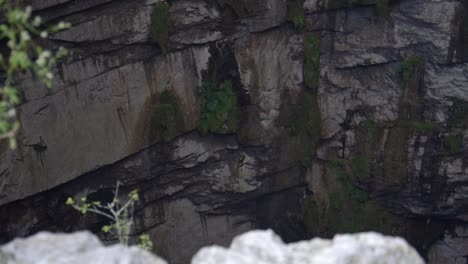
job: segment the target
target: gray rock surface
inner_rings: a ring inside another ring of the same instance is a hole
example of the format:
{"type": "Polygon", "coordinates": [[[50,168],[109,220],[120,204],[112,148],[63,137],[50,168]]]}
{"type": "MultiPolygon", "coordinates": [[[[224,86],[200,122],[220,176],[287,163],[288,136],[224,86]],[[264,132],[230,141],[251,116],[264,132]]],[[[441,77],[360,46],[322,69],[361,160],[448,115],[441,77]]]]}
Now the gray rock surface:
{"type": "Polygon", "coordinates": [[[363,233],[351,235],[337,235],[331,240],[317,238],[309,241],[304,241],[288,244],[283,243],[281,239],[270,230],[265,231],[252,231],[235,238],[228,249],[217,246],[206,247],[202,249],[196,254],[192,260],[191,264],[280,264],[284,263],[293,264],[309,264],[313,263],[334,264],[342,263],[357,264],[375,264],[379,263],[390,264],[424,264],[423,260],[418,254],[407,242],[400,238],[386,237],[376,233],[363,233]]]}
{"type": "Polygon", "coordinates": [[[60,62],[56,70],[54,87],[48,91],[28,75],[20,76],[24,101],[20,107],[22,127],[17,150],[11,151],[3,144],[0,149],[0,241],[4,242],[18,236],[26,236],[42,230],[70,231],[99,226],[105,222],[100,217],[80,216],[64,205],[66,198],[85,196],[106,200],[116,181],[121,180],[124,189],[140,188],[141,201],[135,212],[136,232],[149,232],[156,244],[156,252],[173,264],[186,263],[197,250],[207,244],[228,245],[234,236],[254,228],[272,228],[286,241],[296,241],[312,237],[373,230],[404,237],[421,252],[428,252],[433,244],[438,256],[453,256],[453,249],[442,246],[444,234],[468,222],[468,51],[468,3],[460,0],[412,0],[384,1],[310,0],[302,1],[270,0],[169,0],[169,12],[167,49],[163,49],[151,40],[153,10],[160,0],[111,1],[107,0],[38,0],[33,3],[35,11],[47,20],[65,20],[73,23],[73,28],[50,37],[49,46],[65,45],[73,54],[60,62]],[[200,86],[207,81],[218,87],[223,81],[231,81],[238,108],[238,126],[229,132],[225,126],[204,135],[198,130],[204,98],[200,95],[200,86]],[[177,110],[160,101],[164,90],[177,98],[177,110]],[[168,137],[154,136],[154,130],[166,129],[172,133],[168,137]],[[161,107],[176,116],[166,116],[157,111],[161,107]],[[161,123],[166,119],[176,128],[161,123]]]}

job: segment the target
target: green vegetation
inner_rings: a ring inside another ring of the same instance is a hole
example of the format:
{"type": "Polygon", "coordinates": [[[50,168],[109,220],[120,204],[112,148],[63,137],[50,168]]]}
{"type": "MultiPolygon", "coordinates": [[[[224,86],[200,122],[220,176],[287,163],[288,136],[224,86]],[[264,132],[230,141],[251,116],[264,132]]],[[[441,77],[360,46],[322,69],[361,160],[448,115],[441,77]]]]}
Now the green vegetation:
{"type": "Polygon", "coordinates": [[[319,79],[320,61],[320,40],[318,35],[314,33],[309,33],[305,35],[305,53],[306,59],[304,67],[304,78],[306,86],[312,91],[315,92],[317,91],[319,79]]]}
{"type": "Polygon", "coordinates": [[[447,137],[446,138],[445,143],[448,149],[450,154],[453,155],[457,154],[461,152],[463,148],[463,134],[460,133],[455,135],[450,135],[447,137]]]}
{"type": "Polygon", "coordinates": [[[18,3],[18,1],[10,1],[0,0],[0,10],[4,11],[0,27],[0,43],[6,44],[4,52],[0,52],[0,73],[2,77],[3,84],[0,84],[0,139],[9,139],[11,149],[16,147],[16,142],[15,138],[20,126],[17,115],[16,107],[20,102],[20,97],[15,77],[19,73],[30,72],[48,87],[52,87],[53,76],[52,69],[55,65],[58,59],[67,53],[64,48],[59,48],[56,52],[52,52],[43,48],[36,40],[40,38],[45,39],[51,34],[68,28],[71,24],[62,22],[47,28],[40,17],[31,18],[32,8],[29,6],[24,9],[19,5],[11,6],[13,2],[18,3]]]}
{"type": "Polygon", "coordinates": [[[239,109],[236,95],[233,90],[231,81],[224,81],[219,87],[215,87],[214,83],[209,81],[204,81],[202,84],[201,91],[202,101],[200,123],[199,127],[201,132],[205,134],[209,132],[217,133],[237,131],[239,120],[239,109]]]}
{"type": "MultiPolygon", "coordinates": [[[[319,192],[321,197],[326,196],[320,202],[313,197],[309,197],[303,200],[303,211],[304,223],[308,231],[313,235],[328,236],[332,236],[337,233],[351,233],[371,230],[388,233],[392,232],[399,223],[398,218],[390,214],[375,201],[370,200],[367,193],[354,185],[351,180],[349,168],[353,164],[352,160],[332,159],[330,162],[331,167],[330,174],[327,175],[326,186],[319,192]]],[[[363,164],[365,159],[356,158],[356,160],[360,159],[363,164]]]]}
{"type": "Polygon", "coordinates": [[[404,80],[407,85],[410,82],[411,78],[415,73],[417,69],[417,67],[423,63],[423,61],[421,58],[417,57],[409,57],[404,60],[401,67],[401,72],[404,80]]]}
{"type": "MultiPolygon", "coordinates": [[[[88,201],[86,197],[81,197],[77,203],[71,196],[67,199],[66,204],[72,207],[83,214],[90,212],[97,214],[106,218],[112,222],[108,225],[104,225],[101,229],[102,232],[106,233],[110,232],[116,236],[121,244],[128,247],[129,238],[134,221],[133,220],[133,213],[136,202],[139,200],[139,195],[137,190],[131,191],[128,195],[128,200],[124,201],[119,200],[119,188],[120,182],[117,182],[116,187],[112,201],[104,205],[99,201],[88,201]]],[[[148,235],[140,235],[140,246],[145,249],[151,250],[152,246],[152,243],[148,235]]]]}
{"type": "MultiPolygon", "coordinates": [[[[370,170],[369,161],[366,156],[356,155],[349,160],[345,159],[341,159],[333,158],[329,160],[330,165],[335,168],[339,170],[340,178],[348,179],[350,176],[359,181],[363,182],[370,178],[370,170]]],[[[351,182],[347,182],[343,185],[350,187],[351,182]]],[[[349,187],[345,189],[351,190],[349,187]]]]}
{"type": "Polygon", "coordinates": [[[159,46],[163,52],[166,52],[168,43],[169,35],[169,5],[165,2],[158,2],[155,6],[151,18],[151,40],[159,46]]]}
{"type": "Polygon", "coordinates": [[[261,0],[215,0],[221,7],[228,6],[229,6],[232,11],[239,17],[245,17],[251,14],[256,10],[258,5],[261,0]]]}
{"type": "Polygon", "coordinates": [[[320,112],[318,108],[317,99],[316,95],[311,92],[305,92],[303,95],[303,116],[304,120],[303,127],[300,128],[305,136],[305,142],[304,146],[305,150],[305,153],[302,159],[302,164],[307,167],[311,167],[315,155],[318,143],[320,139],[320,112]]]}
{"type": "Polygon", "coordinates": [[[361,0],[347,0],[347,3],[349,7],[353,7],[361,3],[361,0]]]}
{"type": "Polygon", "coordinates": [[[304,23],[304,15],[303,4],[301,0],[294,0],[288,4],[287,16],[288,20],[293,22],[295,29],[299,31],[303,29],[304,23]]]}
{"type": "Polygon", "coordinates": [[[303,202],[302,208],[303,212],[304,223],[307,230],[311,233],[317,235],[320,233],[322,224],[320,211],[316,202],[312,196],[311,196],[304,199],[303,202]]]}
{"type": "Polygon", "coordinates": [[[304,65],[304,80],[306,88],[300,94],[297,102],[292,103],[287,90],[282,96],[282,103],[280,107],[280,121],[282,126],[286,128],[291,141],[298,142],[296,156],[303,166],[310,167],[315,157],[316,151],[320,138],[320,124],[321,120],[317,93],[319,74],[319,40],[316,34],[311,33],[305,35],[304,47],[306,56],[306,61],[304,65]]]}
{"type": "Polygon", "coordinates": [[[457,98],[453,98],[453,102],[452,106],[448,109],[448,117],[447,124],[451,127],[464,127],[467,125],[468,121],[468,102],[462,100],[457,98]]]}
{"type": "Polygon", "coordinates": [[[409,134],[420,133],[430,133],[436,129],[436,125],[432,123],[428,122],[415,121],[411,120],[401,120],[397,121],[397,126],[404,128],[408,128],[409,130],[408,129],[409,134]]]}
{"type": "Polygon", "coordinates": [[[164,142],[168,142],[178,135],[183,129],[183,118],[180,112],[180,106],[179,101],[176,95],[171,92],[166,90],[160,95],[154,108],[151,123],[150,139],[155,142],[163,141],[164,142]]]}
{"type": "Polygon", "coordinates": [[[378,15],[384,17],[389,15],[390,14],[390,10],[389,3],[390,0],[377,0],[376,4],[376,8],[378,15]]]}
{"type": "Polygon", "coordinates": [[[364,156],[356,156],[351,159],[350,166],[354,176],[360,181],[364,181],[368,179],[370,175],[370,171],[369,162],[368,158],[364,156]]]}

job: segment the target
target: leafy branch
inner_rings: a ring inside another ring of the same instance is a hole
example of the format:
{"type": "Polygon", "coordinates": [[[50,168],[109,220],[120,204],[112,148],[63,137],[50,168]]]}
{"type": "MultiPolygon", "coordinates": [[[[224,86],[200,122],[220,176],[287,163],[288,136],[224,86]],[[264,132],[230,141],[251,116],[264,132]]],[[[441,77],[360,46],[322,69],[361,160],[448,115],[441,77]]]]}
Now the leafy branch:
{"type": "MultiPolygon", "coordinates": [[[[119,200],[119,190],[120,182],[117,182],[114,197],[111,202],[104,205],[98,201],[88,201],[86,197],[82,197],[77,203],[71,196],[67,199],[66,204],[71,206],[75,209],[83,214],[90,212],[103,216],[112,222],[111,224],[103,226],[101,230],[105,233],[112,232],[118,238],[119,242],[125,246],[128,246],[128,242],[132,226],[134,222],[133,217],[134,206],[139,199],[138,191],[136,190],[131,191],[128,195],[128,199],[124,201],[119,200]]],[[[139,246],[150,251],[153,245],[148,235],[144,234],[139,236],[140,242],[139,246]]]]}
{"type": "Polygon", "coordinates": [[[53,78],[52,68],[56,63],[59,58],[65,56],[68,52],[62,47],[54,52],[45,49],[34,40],[37,39],[45,39],[51,34],[55,33],[70,27],[69,23],[61,22],[52,26],[45,26],[43,20],[38,16],[32,17],[32,9],[29,5],[24,9],[17,4],[13,6],[10,1],[4,0],[0,0],[0,10],[3,10],[3,17],[0,13],[0,43],[5,42],[7,50],[3,53],[0,53],[0,78],[3,82],[0,86],[0,139],[9,139],[11,148],[15,148],[16,144],[15,137],[20,127],[16,111],[16,107],[20,102],[20,98],[15,77],[20,73],[30,71],[42,81],[47,87],[51,87],[53,78]]]}

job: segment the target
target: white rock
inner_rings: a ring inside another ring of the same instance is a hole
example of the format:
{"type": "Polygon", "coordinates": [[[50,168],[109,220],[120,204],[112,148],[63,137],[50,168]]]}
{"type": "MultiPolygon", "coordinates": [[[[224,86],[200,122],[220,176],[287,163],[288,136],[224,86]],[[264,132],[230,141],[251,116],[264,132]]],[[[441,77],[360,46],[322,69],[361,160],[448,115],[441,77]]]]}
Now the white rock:
{"type": "Polygon", "coordinates": [[[196,254],[192,260],[192,264],[282,264],[286,263],[291,264],[308,264],[315,263],[326,264],[330,263],[363,264],[379,263],[396,264],[414,264],[425,263],[417,253],[405,240],[395,237],[387,237],[373,232],[350,235],[338,235],[332,240],[321,239],[317,238],[312,240],[288,244],[284,244],[278,236],[274,234],[270,229],[266,231],[252,231],[242,235],[234,239],[229,250],[218,246],[205,247],[196,254]]]}
{"type": "Polygon", "coordinates": [[[86,231],[69,234],[56,234],[45,232],[40,233],[25,239],[16,239],[0,248],[0,263],[5,264],[80,264],[84,263],[91,264],[111,263],[116,264],[166,264],[166,262],[158,257],[148,252],[137,247],[125,247],[121,245],[116,245],[104,247],[97,237],[86,231]]]}

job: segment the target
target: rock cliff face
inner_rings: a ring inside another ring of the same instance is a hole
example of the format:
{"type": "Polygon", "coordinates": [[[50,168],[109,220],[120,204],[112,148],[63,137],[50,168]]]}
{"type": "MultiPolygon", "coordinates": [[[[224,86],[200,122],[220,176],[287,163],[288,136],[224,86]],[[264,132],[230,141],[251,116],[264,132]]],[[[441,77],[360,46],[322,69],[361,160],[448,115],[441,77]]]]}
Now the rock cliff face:
{"type": "Polygon", "coordinates": [[[80,216],[64,204],[67,197],[84,195],[101,200],[111,199],[113,186],[118,179],[129,189],[138,188],[143,198],[136,211],[136,233],[149,232],[156,246],[156,252],[172,263],[186,263],[201,246],[213,243],[226,245],[235,235],[254,228],[272,228],[287,242],[319,235],[330,236],[336,233],[372,230],[406,237],[424,256],[429,250],[432,260],[443,258],[466,262],[465,253],[444,242],[448,239],[467,245],[466,231],[468,218],[468,129],[468,1],[460,0],[173,0],[167,2],[159,0],[32,0],[35,12],[50,21],[67,20],[75,26],[50,38],[49,46],[64,45],[73,53],[57,66],[55,86],[49,90],[39,85],[31,76],[21,76],[24,102],[20,107],[22,129],[17,150],[2,149],[0,167],[0,238],[2,242],[42,230],[68,231],[85,228],[98,232],[105,219],[80,216]]]}

